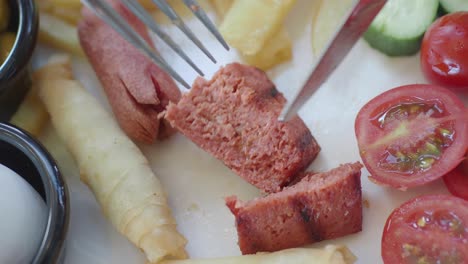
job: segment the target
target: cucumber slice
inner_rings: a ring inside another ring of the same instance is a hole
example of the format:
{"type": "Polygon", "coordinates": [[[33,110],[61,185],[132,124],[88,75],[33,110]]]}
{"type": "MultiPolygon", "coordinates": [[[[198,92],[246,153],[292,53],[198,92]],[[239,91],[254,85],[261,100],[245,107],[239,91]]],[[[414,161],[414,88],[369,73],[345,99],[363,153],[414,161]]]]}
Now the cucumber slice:
{"type": "Polygon", "coordinates": [[[440,0],[440,3],[443,10],[447,13],[451,13],[459,11],[468,11],[468,0],[440,0]]]}
{"type": "Polygon", "coordinates": [[[426,30],[436,18],[439,2],[438,0],[389,0],[385,5],[381,11],[376,17],[364,35],[364,39],[374,48],[390,56],[407,56],[412,55],[418,52],[422,38],[426,30]]]}

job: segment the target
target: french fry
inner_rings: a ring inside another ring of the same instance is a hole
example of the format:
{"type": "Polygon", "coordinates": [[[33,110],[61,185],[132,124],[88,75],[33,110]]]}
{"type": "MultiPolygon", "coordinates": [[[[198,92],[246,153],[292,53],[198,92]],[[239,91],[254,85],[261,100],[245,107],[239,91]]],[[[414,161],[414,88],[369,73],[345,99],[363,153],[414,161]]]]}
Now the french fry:
{"type": "Polygon", "coordinates": [[[9,55],[16,40],[16,34],[11,32],[2,32],[4,33],[0,33],[0,60],[2,63],[6,60],[9,55]]]}
{"type": "Polygon", "coordinates": [[[41,132],[44,125],[48,119],[48,115],[42,103],[38,97],[36,89],[31,89],[26,96],[16,112],[11,118],[10,123],[19,127],[25,130],[34,136],[38,136],[41,132]]]}
{"type": "MultiPolygon", "coordinates": [[[[76,25],[81,17],[81,11],[82,5],[80,0],[35,0],[41,12],[45,12],[71,24],[76,25]]],[[[157,7],[152,0],[139,0],[140,4],[147,10],[152,11],[158,8],[157,7]]]]}
{"type": "Polygon", "coordinates": [[[215,10],[218,16],[222,19],[223,19],[230,8],[234,0],[211,0],[211,3],[215,10]]]}
{"type": "Polygon", "coordinates": [[[187,241],[177,232],[175,220],[172,216],[162,185],[150,168],[148,161],[135,144],[127,137],[113,118],[95,98],[91,95],[75,80],[62,80],[50,81],[39,89],[39,95],[51,117],[52,124],[78,164],[82,181],[90,187],[106,216],[118,231],[124,235],[145,253],[150,263],[157,263],[163,259],[186,258],[184,247],[187,241]]]}
{"type": "Polygon", "coordinates": [[[154,3],[153,0],[139,0],[139,2],[145,9],[149,11],[153,11],[157,9],[157,7],[154,3]]]}
{"type": "Polygon", "coordinates": [[[169,261],[164,261],[160,264],[267,264],[285,264],[289,263],[300,264],[351,264],[355,262],[356,258],[346,247],[342,246],[328,245],[321,249],[309,248],[296,248],[283,250],[271,253],[259,253],[252,255],[247,255],[232,257],[205,259],[171,260],[169,261]]]}
{"type": "Polygon", "coordinates": [[[319,6],[313,20],[312,29],[312,46],[314,54],[319,54],[331,39],[333,34],[336,30],[339,25],[344,22],[344,17],[350,9],[352,5],[357,0],[323,0],[317,5],[319,6]]]}
{"type": "MultiPolygon", "coordinates": [[[[185,5],[183,1],[177,0],[167,0],[168,3],[178,15],[182,18],[193,17],[193,12],[185,5]]],[[[167,25],[172,24],[172,22],[170,18],[165,15],[162,11],[157,8],[152,13],[153,18],[155,19],[157,23],[163,25],[167,25]]],[[[210,2],[206,2],[200,1],[200,5],[203,9],[204,8],[203,4],[208,3],[210,2]]],[[[146,0],[140,0],[143,2],[146,0]]],[[[225,1],[229,1],[231,0],[227,0],[225,1]]],[[[152,0],[147,0],[150,1],[152,0]]]]}
{"type": "MultiPolygon", "coordinates": [[[[55,6],[59,6],[63,8],[67,8],[71,9],[80,10],[82,6],[80,0],[47,0],[49,1],[55,6]]],[[[151,0],[139,0],[140,4],[145,8],[149,10],[153,10],[157,8],[153,1],[151,0]]]]}
{"type": "Polygon", "coordinates": [[[48,119],[48,115],[44,105],[40,100],[37,93],[38,89],[44,86],[47,86],[49,82],[62,79],[68,79],[72,77],[72,73],[70,65],[70,58],[67,56],[53,56],[46,65],[33,73],[33,85],[16,112],[12,117],[10,121],[13,124],[27,131],[35,136],[39,136],[44,126],[48,119]]]}
{"type": "Polygon", "coordinates": [[[236,0],[227,13],[219,29],[221,33],[229,44],[240,51],[243,55],[253,55],[259,52],[280,28],[286,16],[295,2],[295,0],[236,0]]]}
{"type": "Polygon", "coordinates": [[[50,1],[51,0],[35,0],[35,3],[38,7],[41,12],[49,12],[52,8],[53,7],[50,1]]]}
{"type": "Polygon", "coordinates": [[[10,11],[9,1],[5,0],[0,0],[0,32],[3,32],[7,27],[10,20],[10,16],[11,10],[10,11]]]}
{"type": "Polygon", "coordinates": [[[274,35],[272,39],[255,55],[244,55],[242,56],[245,62],[250,65],[257,67],[265,71],[292,58],[292,44],[290,39],[285,29],[283,27],[278,33],[274,35]]]}
{"type": "Polygon", "coordinates": [[[71,9],[80,10],[82,5],[80,0],[48,0],[51,4],[52,6],[56,7],[58,6],[64,8],[71,9]]]}
{"type": "Polygon", "coordinates": [[[47,14],[43,12],[40,12],[39,39],[42,42],[50,45],[53,47],[64,50],[76,55],[84,56],[84,54],[79,43],[76,27],[73,26],[51,15],[47,14]]]}
{"type": "Polygon", "coordinates": [[[58,6],[55,6],[50,9],[48,13],[72,25],[77,25],[79,21],[81,18],[81,9],[76,9],[58,6]]]}
{"type": "Polygon", "coordinates": [[[45,66],[40,68],[33,73],[33,81],[37,89],[41,89],[42,86],[47,86],[48,83],[58,79],[70,79],[73,77],[71,65],[71,58],[67,55],[53,55],[48,61],[45,66]]]}
{"type": "MultiPolygon", "coordinates": [[[[243,60],[248,64],[259,68],[263,70],[267,70],[277,65],[286,61],[290,60],[292,56],[292,44],[290,39],[284,26],[282,26],[278,32],[276,32],[270,40],[268,40],[264,47],[257,53],[253,55],[243,55],[243,60]]],[[[211,2],[214,7],[217,14],[220,17],[221,21],[230,8],[234,0],[212,0],[211,2]]]]}
{"type": "MultiPolygon", "coordinates": [[[[68,23],[72,25],[77,25],[81,17],[81,11],[82,5],[80,0],[36,0],[36,4],[39,6],[39,10],[68,23]]],[[[153,11],[157,9],[157,7],[152,0],[139,0],[140,4],[148,11],[153,11]]]]}

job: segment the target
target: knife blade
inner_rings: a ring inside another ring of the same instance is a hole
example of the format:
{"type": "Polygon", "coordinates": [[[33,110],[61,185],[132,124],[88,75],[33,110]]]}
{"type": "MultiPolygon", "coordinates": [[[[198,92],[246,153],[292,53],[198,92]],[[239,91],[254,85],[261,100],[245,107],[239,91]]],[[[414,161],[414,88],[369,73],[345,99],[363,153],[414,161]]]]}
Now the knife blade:
{"type": "Polygon", "coordinates": [[[321,52],[315,65],[312,69],[312,71],[302,88],[297,91],[292,100],[287,102],[279,116],[279,121],[287,121],[297,114],[301,107],[328,78],[342,61],[369,26],[375,17],[384,6],[387,0],[358,0],[353,7],[343,19],[343,21],[331,38],[327,46],[321,52]]]}

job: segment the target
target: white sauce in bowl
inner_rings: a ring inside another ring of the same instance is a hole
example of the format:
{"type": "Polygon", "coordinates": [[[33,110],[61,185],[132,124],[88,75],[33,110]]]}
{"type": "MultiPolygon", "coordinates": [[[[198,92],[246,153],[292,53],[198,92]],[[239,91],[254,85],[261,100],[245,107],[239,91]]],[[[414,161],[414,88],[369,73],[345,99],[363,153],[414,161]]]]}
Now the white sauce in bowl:
{"type": "Polygon", "coordinates": [[[28,183],[20,176],[10,169],[0,164],[0,257],[0,263],[18,264],[29,263],[32,261],[40,245],[44,233],[47,217],[47,207],[45,202],[29,183],[28,183]]]}

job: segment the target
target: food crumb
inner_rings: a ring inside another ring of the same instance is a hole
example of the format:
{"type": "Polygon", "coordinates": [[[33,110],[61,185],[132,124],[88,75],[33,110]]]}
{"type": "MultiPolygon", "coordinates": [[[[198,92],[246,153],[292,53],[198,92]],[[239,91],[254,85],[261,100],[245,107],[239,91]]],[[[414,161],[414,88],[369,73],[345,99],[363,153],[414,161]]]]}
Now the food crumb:
{"type": "Polygon", "coordinates": [[[363,202],[362,202],[365,208],[370,208],[370,203],[367,199],[363,199],[363,202]]]}
{"type": "Polygon", "coordinates": [[[192,11],[197,12],[199,10],[199,6],[197,5],[192,5],[190,6],[191,10],[194,10],[192,11]]]}
{"type": "Polygon", "coordinates": [[[198,211],[200,209],[198,205],[199,204],[193,203],[187,208],[187,211],[198,211]]]}

